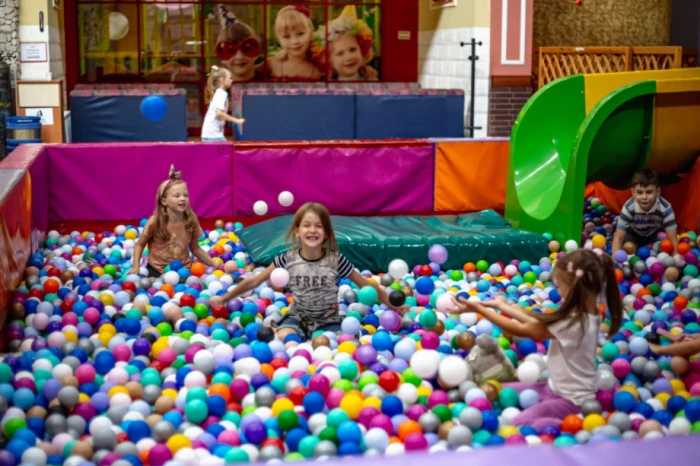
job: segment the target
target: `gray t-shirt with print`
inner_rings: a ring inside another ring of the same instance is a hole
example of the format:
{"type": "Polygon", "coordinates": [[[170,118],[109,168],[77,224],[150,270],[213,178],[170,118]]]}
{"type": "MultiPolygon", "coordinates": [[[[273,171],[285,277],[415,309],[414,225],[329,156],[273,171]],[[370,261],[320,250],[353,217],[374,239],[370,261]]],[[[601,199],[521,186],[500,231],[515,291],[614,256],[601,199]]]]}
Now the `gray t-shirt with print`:
{"type": "Polygon", "coordinates": [[[295,301],[287,314],[296,317],[306,325],[309,333],[313,333],[316,329],[341,322],[338,300],[338,278],[348,278],[355,267],[338,251],[326,250],[323,257],[313,261],[304,259],[298,249],[285,251],[274,258],[275,267],[286,269],[290,276],[288,287],[295,301]]]}

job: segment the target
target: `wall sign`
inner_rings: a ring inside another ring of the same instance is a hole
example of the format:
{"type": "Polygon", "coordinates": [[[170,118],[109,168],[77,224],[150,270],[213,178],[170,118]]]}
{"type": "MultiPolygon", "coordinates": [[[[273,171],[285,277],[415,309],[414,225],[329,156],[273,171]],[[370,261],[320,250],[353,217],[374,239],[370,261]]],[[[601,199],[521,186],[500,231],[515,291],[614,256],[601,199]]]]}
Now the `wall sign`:
{"type": "Polygon", "coordinates": [[[20,62],[24,63],[39,62],[48,62],[47,49],[47,42],[20,42],[20,62]]]}
{"type": "Polygon", "coordinates": [[[452,7],[456,7],[457,5],[457,0],[430,0],[430,5],[431,9],[436,9],[452,7]]]}

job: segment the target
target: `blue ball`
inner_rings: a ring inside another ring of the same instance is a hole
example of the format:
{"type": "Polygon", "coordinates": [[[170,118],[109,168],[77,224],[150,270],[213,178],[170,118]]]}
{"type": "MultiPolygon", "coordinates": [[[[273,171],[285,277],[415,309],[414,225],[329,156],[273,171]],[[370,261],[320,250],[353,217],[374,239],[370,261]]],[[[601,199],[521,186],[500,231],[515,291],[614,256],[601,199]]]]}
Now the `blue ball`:
{"type": "Polygon", "coordinates": [[[206,402],[208,408],[209,414],[219,417],[222,417],[226,413],[227,409],[227,405],[226,401],[222,396],[218,395],[211,395],[207,397],[206,402]]]}
{"type": "Polygon", "coordinates": [[[429,295],[434,291],[435,287],[434,282],[428,277],[422,276],[416,281],[415,286],[416,291],[421,295],[425,296],[429,295]]]}
{"type": "Polygon", "coordinates": [[[149,95],[142,100],[140,107],[142,115],[149,121],[159,121],[163,119],[167,113],[168,108],[167,103],[161,96],[155,95],[149,95]]]}
{"type": "Polygon", "coordinates": [[[298,451],[299,444],[302,439],[308,435],[303,429],[298,428],[294,428],[288,432],[285,438],[285,442],[290,451],[294,452],[298,451]]]}
{"type": "Polygon", "coordinates": [[[390,417],[403,413],[403,403],[399,397],[393,395],[389,395],[384,398],[381,403],[381,409],[382,413],[390,417]]]}
{"type": "MultiPolygon", "coordinates": [[[[115,366],[115,359],[112,353],[108,351],[102,351],[98,353],[94,360],[94,367],[97,373],[104,376],[115,366]]],[[[122,320],[129,320],[127,319],[119,319],[122,320]]]]}
{"type": "Polygon", "coordinates": [[[482,424],[481,428],[491,433],[495,433],[497,431],[499,424],[499,420],[497,415],[492,411],[483,411],[482,414],[482,424]]]}
{"type": "Polygon", "coordinates": [[[630,393],[626,391],[619,391],[614,395],[613,400],[613,404],[615,408],[619,411],[626,413],[630,413],[634,408],[637,403],[635,397],[630,393]]]}
{"type": "Polygon", "coordinates": [[[530,354],[537,352],[537,346],[534,340],[529,338],[525,338],[521,340],[518,346],[518,350],[522,357],[525,357],[530,354]]]}
{"type": "Polygon", "coordinates": [[[658,410],[660,411],[656,411],[652,416],[652,419],[657,421],[661,424],[666,427],[668,427],[670,423],[673,419],[673,416],[669,411],[665,410],[658,410]]]}
{"type": "Polygon", "coordinates": [[[126,432],[132,442],[136,443],[145,438],[149,438],[151,435],[151,430],[149,424],[144,421],[139,420],[131,421],[126,430],[126,432]]]}
{"type": "Polygon", "coordinates": [[[684,411],[686,417],[692,424],[700,420],[700,400],[694,399],[690,399],[685,406],[684,411]]]}
{"type": "Polygon", "coordinates": [[[341,443],[348,442],[359,443],[362,438],[362,433],[357,423],[352,421],[346,421],[338,426],[337,430],[336,435],[338,439],[341,443]]]}
{"type": "Polygon", "coordinates": [[[322,394],[315,392],[308,392],[304,397],[302,403],[304,408],[306,412],[310,415],[322,412],[325,406],[325,400],[322,394]]]}
{"type": "Polygon", "coordinates": [[[343,442],[338,449],[338,455],[342,456],[361,455],[362,451],[358,443],[352,442],[343,442]]]}
{"type": "Polygon", "coordinates": [[[687,403],[686,399],[677,395],[675,395],[668,399],[667,404],[667,409],[670,413],[674,415],[683,409],[687,403]]]}

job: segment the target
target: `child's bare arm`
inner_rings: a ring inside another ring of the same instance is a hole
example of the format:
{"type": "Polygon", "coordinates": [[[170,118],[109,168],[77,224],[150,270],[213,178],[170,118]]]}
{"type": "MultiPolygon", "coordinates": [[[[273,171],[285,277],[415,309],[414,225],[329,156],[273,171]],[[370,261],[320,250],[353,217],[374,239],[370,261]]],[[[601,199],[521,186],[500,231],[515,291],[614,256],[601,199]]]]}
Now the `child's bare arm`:
{"type": "Polygon", "coordinates": [[[520,322],[527,323],[540,323],[537,319],[524,310],[518,305],[514,305],[508,304],[503,296],[497,296],[494,300],[481,302],[485,306],[500,310],[503,313],[520,322]]]}
{"type": "Polygon", "coordinates": [[[623,231],[618,228],[615,232],[613,239],[612,248],[612,253],[614,254],[622,248],[625,235],[625,231],[623,231]]]}
{"type": "Polygon", "coordinates": [[[691,339],[666,346],[662,346],[654,344],[650,344],[650,348],[653,353],[660,355],[688,357],[700,353],[700,339],[691,339]]]}
{"type": "Polygon", "coordinates": [[[220,301],[225,302],[256,288],[269,279],[272,272],[276,267],[274,262],[261,272],[253,276],[242,281],[232,290],[219,297],[212,298],[212,302],[215,304],[220,301]]]}
{"type": "Polygon", "coordinates": [[[379,300],[388,307],[394,310],[398,308],[390,303],[388,294],[378,285],[372,281],[367,279],[361,275],[354,269],[349,278],[349,279],[359,287],[370,286],[374,288],[377,292],[379,300]]]}

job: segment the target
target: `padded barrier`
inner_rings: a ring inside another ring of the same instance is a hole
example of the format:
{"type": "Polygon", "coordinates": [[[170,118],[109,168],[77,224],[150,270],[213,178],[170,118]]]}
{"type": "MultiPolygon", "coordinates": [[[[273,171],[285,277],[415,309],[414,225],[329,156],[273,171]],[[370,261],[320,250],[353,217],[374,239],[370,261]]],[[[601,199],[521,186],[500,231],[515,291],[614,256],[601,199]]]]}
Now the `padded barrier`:
{"type": "Polygon", "coordinates": [[[155,122],[147,120],[140,111],[140,105],[146,95],[107,95],[103,96],[89,95],[75,95],[76,91],[71,94],[72,143],[86,142],[144,142],[187,141],[188,135],[187,129],[186,94],[166,95],[160,95],[168,104],[167,113],[163,119],[155,122]]]}
{"type": "MultiPolygon", "coordinates": [[[[491,263],[498,261],[507,262],[516,259],[536,262],[547,253],[548,242],[543,236],[514,229],[499,215],[491,209],[477,213],[455,216],[349,217],[333,216],[332,223],[341,251],[359,269],[386,270],[391,260],[399,258],[404,260],[411,266],[428,262],[428,249],[435,244],[443,244],[448,251],[449,257],[445,267],[449,269],[461,269],[465,262],[483,259],[491,263]]],[[[293,216],[281,216],[242,229],[238,235],[256,264],[267,265],[271,263],[275,255],[286,249],[284,237],[292,221],[293,216]]]]}
{"type": "Polygon", "coordinates": [[[464,136],[464,110],[465,100],[463,94],[452,95],[356,95],[356,121],[355,138],[360,139],[407,138],[451,138],[464,136]]]}
{"type": "Polygon", "coordinates": [[[246,141],[321,140],[355,139],[355,104],[353,95],[327,95],[244,95],[243,100],[244,116],[246,120],[243,130],[243,135],[246,141]]]}

